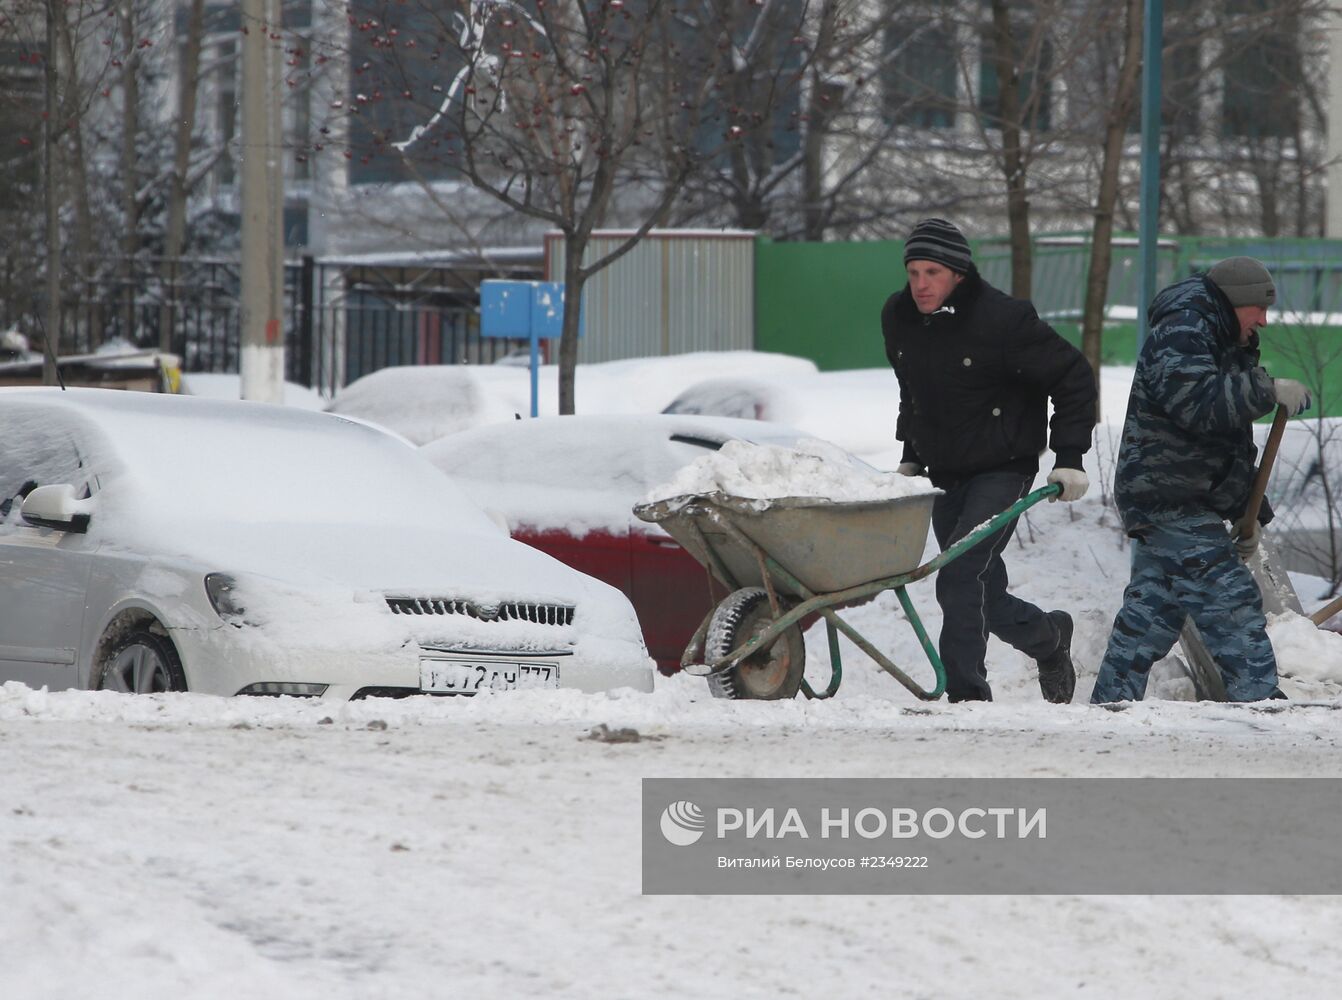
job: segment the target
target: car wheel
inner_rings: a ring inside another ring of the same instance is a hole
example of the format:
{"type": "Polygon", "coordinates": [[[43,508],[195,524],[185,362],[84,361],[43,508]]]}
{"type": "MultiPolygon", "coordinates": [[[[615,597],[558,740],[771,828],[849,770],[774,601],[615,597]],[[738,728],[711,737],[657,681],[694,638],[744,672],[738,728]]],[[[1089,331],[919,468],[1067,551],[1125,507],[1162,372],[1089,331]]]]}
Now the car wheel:
{"type": "MultiPolygon", "coordinates": [[[[781,700],[793,698],[799,690],[805,669],[805,653],[803,635],[799,624],[786,629],[769,648],[758,650],[726,670],[716,671],[707,678],[713,696],[736,699],[781,700]]],[[[769,627],[775,619],[765,590],[761,588],[745,588],[732,593],[717,606],[711,618],[705,648],[706,659],[709,663],[720,658],[769,627]]],[[[796,603],[780,598],[781,607],[786,610],[796,603]]]]}
{"type": "Polygon", "coordinates": [[[137,628],[125,634],[114,644],[103,658],[97,674],[96,689],[133,693],[150,693],[187,690],[184,672],[178,655],[172,643],[167,637],[143,628],[137,628]]]}

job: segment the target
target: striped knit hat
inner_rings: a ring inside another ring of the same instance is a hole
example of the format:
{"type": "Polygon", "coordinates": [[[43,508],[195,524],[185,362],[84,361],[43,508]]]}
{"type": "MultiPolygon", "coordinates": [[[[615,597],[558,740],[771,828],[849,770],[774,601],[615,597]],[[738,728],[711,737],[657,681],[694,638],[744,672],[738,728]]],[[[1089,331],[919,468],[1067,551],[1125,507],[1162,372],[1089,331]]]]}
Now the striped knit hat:
{"type": "Polygon", "coordinates": [[[966,274],[972,265],[970,248],[965,237],[956,226],[940,218],[928,218],[916,223],[905,243],[904,256],[905,265],[912,260],[923,260],[937,262],[960,274],[966,274]]]}

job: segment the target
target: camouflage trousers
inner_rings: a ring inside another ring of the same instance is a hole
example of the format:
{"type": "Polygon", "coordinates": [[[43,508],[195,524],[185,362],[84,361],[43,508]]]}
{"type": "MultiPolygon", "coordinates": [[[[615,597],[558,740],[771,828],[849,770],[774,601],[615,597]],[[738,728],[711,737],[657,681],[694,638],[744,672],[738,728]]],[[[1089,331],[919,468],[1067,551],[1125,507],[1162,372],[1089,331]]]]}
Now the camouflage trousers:
{"type": "Polygon", "coordinates": [[[1220,670],[1229,701],[1253,701],[1269,697],[1277,688],[1277,663],[1267,634],[1261,595],[1251,573],[1238,556],[1224,524],[1214,513],[1164,522],[1143,530],[1134,541],[1131,578],[1115,621],[1091,699],[1092,704],[1142,699],[1152,664],[1170,652],[1187,616],[1192,618],[1220,670]]]}

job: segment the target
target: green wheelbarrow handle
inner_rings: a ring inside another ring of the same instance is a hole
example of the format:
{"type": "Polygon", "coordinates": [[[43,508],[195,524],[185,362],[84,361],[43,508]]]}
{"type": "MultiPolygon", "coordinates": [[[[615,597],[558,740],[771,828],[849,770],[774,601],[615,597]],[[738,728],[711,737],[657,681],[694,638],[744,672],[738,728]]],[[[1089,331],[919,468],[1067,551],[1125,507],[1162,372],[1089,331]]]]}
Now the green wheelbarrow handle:
{"type": "Polygon", "coordinates": [[[1031,492],[977,528],[932,559],[900,578],[904,585],[924,578],[966,552],[1041,501],[1062,495],[1061,484],[1050,484],[1031,492]]]}
{"type": "MultiPolygon", "coordinates": [[[[708,666],[712,669],[724,669],[761,646],[766,647],[785,631],[813,612],[825,617],[830,628],[831,657],[837,656],[838,649],[834,629],[839,630],[918,698],[929,701],[939,699],[945,690],[946,680],[944,667],[905,591],[906,586],[925,578],[1002,528],[1041,501],[1059,496],[1063,490],[1060,484],[1050,484],[1031,492],[925,563],[906,573],[872,581],[839,591],[813,594],[789,571],[766,554],[761,554],[770,571],[806,598],[738,649],[708,666]],[[935,672],[936,684],[931,690],[923,689],[851,626],[839,618],[833,606],[866,599],[887,590],[894,590],[935,672]]],[[[835,674],[824,693],[816,692],[804,681],[804,689],[810,698],[828,698],[836,694],[842,666],[833,659],[835,674]]]]}

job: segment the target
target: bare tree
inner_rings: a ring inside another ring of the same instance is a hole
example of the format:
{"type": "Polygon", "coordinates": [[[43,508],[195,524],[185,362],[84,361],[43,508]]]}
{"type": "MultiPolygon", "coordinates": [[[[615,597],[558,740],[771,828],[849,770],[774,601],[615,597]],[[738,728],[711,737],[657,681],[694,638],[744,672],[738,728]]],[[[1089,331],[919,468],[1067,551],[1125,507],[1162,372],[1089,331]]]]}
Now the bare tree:
{"type": "Polygon", "coordinates": [[[141,243],[140,223],[142,212],[139,177],[141,172],[139,156],[141,124],[142,29],[141,12],[134,0],[124,0],[116,5],[117,45],[119,52],[118,80],[121,102],[119,179],[121,187],[122,243],[121,261],[122,309],[122,331],[127,337],[134,328],[134,262],[141,243]]]}
{"type": "Polygon", "coordinates": [[[186,232],[188,194],[192,186],[190,171],[192,144],[194,139],[200,76],[202,45],[205,27],[205,0],[191,0],[188,11],[185,42],[181,50],[178,78],[179,86],[177,111],[174,121],[174,146],[168,198],[161,281],[164,291],[164,301],[159,318],[159,345],[161,350],[170,351],[173,346],[173,319],[171,303],[175,281],[174,263],[181,254],[186,232]]]}
{"type": "Polygon", "coordinates": [[[724,98],[736,139],[721,160],[701,159],[676,210],[679,220],[725,222],[747,229],[767,231],[777,239],[823,240],[832,228],[883,214],[892,202],[863,200],[860,187],[865,169],[881,154],[891,128],[862,134],[860,153],[841,163],[831,155],[835,139],[852,128],[867,99],[865,84],[881,74],[868,60],[888,61],[890,54],[872,53],[872,27],[862,0],[781,0],[774,15],[760,20],[754,7],[731,0],[713,0],[712,39],[733,53],[732,63],[724,72],[724,98]],[[764,30],[756,34],[749,29],[757,25],[764,30]]]}
{"type": "Polygon", "coordinates": [[[1082,349],[1098,380],[1100,372],[1103,321],[1112,253],[1115,208],[1129,124],[1136,106],[1142,56],[1143,0],[1125,0],[1123,24],[1123,48],[1110,104],[1104,120],[1104,137],[1095,203],[1082,323],[1082,349]]]}
{"type": "Polygon", "coordinates": [[[45,246],[43,236],[57,207],[45,205],[46,180],[55,168],[54,144],[59,140],[50,115],[59,82],[47,43],[47,7],[38,0],[19,0],[0,11],[0,132],[5,138],[0,144],[0,234],[4,265],[0,275],[0,331],[51,320],[37,315],[35,289],[39,287],[45,255],[30,251],[17,254],[13,248],[45,246]]]}
{"type": "Polygon", "coordinates": [[[368,60],[359,61],[354,113],[383,122],[364,125],[362,146],[352,126],[351,157],[368,160],[400,155],[409,173],[428,189],[453,176],[519,215],[545,223],[563,234],[565,307],[559,353],[560,413],[574,413],[573,375],[577,357],[579,305],[586,280],[624,254],[665,218],[698,161],[730,155],[747,130],[735,119],[729,91],[733,65],[753,63],[776,28],[775,18],[794,18],[796,5],[780,0],[763,0],[743,22],[735,45],[704,44],[704,38],[721,39],[714,29],[721,7],[710,0],[600,0],[588,3],[519,3],[512,0],[459,0],[443,12],[443,4],[421,1],[381,9],[380,17],[357,26],[367,37],[368,60]],[[599,259],[585,259],[593,231],[613,218],[632,227],[631,234],[599,259]],[[402,37],[399,25],[415,24],[411,39],[402,37]]]}
{"type": "Polygon", "coordinates": [[[42,327],[54,352],[63,347],[72,310],[61,310],[62,300],[82,301],[88,310],[85,326],[101,331],[103,295],[94,290],[98,281],[117,271],[123,288],[132,282],[124,261],[143,238],[140,222],[157,193],[151,181],[156,152],[144,124],[142,86],[153,79],[151,53],[163,28],[162,12],[146,0],[115,4],[105,0],[19,0],[29,37],[23,42],[33,63],[41,68],[46,107],[34,120],[42,124],[43,165],[40,196],[14,206],[15,214],[40,212],[43,222],[42,280],[29,280],[28,289],[44,288],[45,318],[34,308],[31,322],[42,327]],[[104,154],[106,149],[118,150],[114,161],[104,154]],[[107,247],[119,245],[122,253],[107,253],[107,247]]]}
{"type": "Polygon", "coordinates": [[[1038,68],[1042,60],[1044,50],[1037,27],[1031,31],[1031,37],[1023,45],[1019,43],[1012,25],[1006,0],[991,0],[993,64],[999,86],[1001,143],[1001,167],[1006,187],[1008,224],[1011,244],[1013,293],[1026,299],[1032,295],[1032,260],[1027,191],[1028,151],[1023,145],[1024,124],[1021,109],[1030,96],[1022,91],[1022,62],[1027,58],[1038,68]]]}
{"type": "Polygon", "coordinates": [[[55,119],[61,104],[55,42],[57,13],[54,4],[49,2],[46,12],[45,36],[46,54],[44,71],[43,146],[42,163],[43,167],[46,255],[46,292],[47,302],[44,339],[47,349],[43,369],[43,384],[55,385],[59,378],[57,358],[59,353],[61,325],[60,272],[61,268],[60,206],[57,145],[59,141],[59,124],[55,119]]]}
{"type": "Polygon", "coordinates": [[[1323,104],[1326,33],[1316,28],[1331,14],[1328,0],[1225,0],[1213,6],[1191,0],[1166,3],[1161,148],[1162,218],[1175,232],[1192,235],[1319,236],[1322,223],[1323,136],[1327,133],[1323,104]]]}

